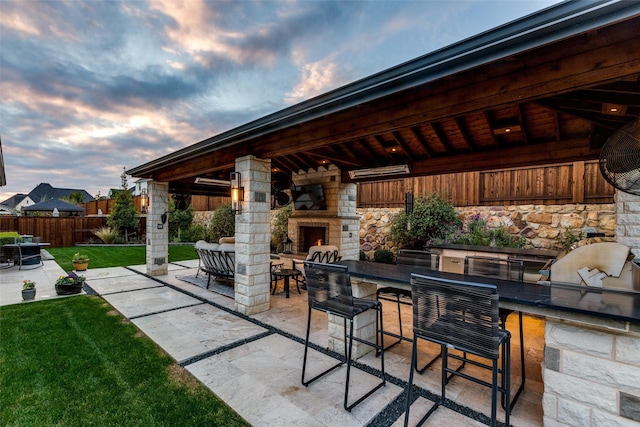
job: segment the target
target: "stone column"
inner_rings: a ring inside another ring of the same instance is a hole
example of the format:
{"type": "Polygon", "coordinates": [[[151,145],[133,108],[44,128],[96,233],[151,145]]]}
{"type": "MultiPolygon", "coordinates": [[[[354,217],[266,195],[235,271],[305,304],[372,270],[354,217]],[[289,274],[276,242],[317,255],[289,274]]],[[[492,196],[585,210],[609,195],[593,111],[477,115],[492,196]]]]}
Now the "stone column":
{"type": "Polygon", "coordinates": [[[356,207],[357,197],[356,193],[357,187],[355,183],[341,184],[338,190],[338,217],[342,219],[341,230],[339,242],[340,252],[343,260],[358,260],[359,256],[360,216],[357,215],[356,207]]]}
{"type": "Polygon", "coordinates": [[[545,329],[545,354],[543,366],[544,392],[543,396],[544,426],[640,426],[640,341],[640,324],[618,324],[619,331],[614,330],[614,325],[612,321],[601,326],[581,324],[551,318],[547,318],[545,329]]]}
{"type": "Polygon", "coordinates": [[[237,311],[246,315],[250,315],[269,310],[270,304],[270,273],[269,269],[270,251],[270,184],[271,177],[270,166],[270,160],[259,159],[253,156],[247,156],[236,159],[235,171],[241,173],[241,182],[244,189],[244,197],[241,214],[235,216],[235,305],[237,311]]]}
{"type": "Polygon", "coordinates": [[[169,229],[168,220],[164,224],[161,219],[163,214],[167,214],[168,210],[168,183],[164,182],[149,181],[147,185],[150,203],[147,215],[146,230],[146,260],[147,274],[152,276],[165,275],[168,273],[168,237],[169,229]]]}
{"type": "Polygon", "coordinates": [[[631,252],[638,258],[640,258],[640,196],[637,196],[616,190],[615,194],[616,210],[616,241],[631,248],[631,252]]]}

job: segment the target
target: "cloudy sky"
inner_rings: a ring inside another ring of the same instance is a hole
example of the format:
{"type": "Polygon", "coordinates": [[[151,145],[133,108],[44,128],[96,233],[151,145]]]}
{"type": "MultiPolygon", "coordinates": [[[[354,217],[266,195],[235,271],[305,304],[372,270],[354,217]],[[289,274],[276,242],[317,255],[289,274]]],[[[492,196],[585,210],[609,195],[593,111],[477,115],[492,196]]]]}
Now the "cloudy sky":
{"type": "Polygon", "coordinates": [[[289,106],[549,6],[557,0],[334,1],[216,1],[194,0],[112,1],[66,1],[0,0],[0,130],[7,185],[0,188],[0,202],[17,193],[27,193],[42,181],[57,187],[85,189],[94,196],[120,186],[123,167],[128,169],[289,106]]]}

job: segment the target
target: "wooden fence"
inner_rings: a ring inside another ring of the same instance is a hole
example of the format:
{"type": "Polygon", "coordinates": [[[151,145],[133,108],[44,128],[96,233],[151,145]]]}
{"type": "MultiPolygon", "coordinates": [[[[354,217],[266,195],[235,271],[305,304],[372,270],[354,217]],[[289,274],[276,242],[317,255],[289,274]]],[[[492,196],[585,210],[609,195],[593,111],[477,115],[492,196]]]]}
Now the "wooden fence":
{"type": "MultiPolygon", "coordinates": [[[[9,216],[11,217],[0,216],[0,231],[15,231],[22,235],[31,235],[35,237],[40,237],[41,242],[45,242],[50,243],[52,247],[72,246],[77,243],[82,243],[90,239],[98,240],[92,232],[99,228],[106,225],[106,217],[21,217],[9,216]]],[[[140,236],[144,235],[146,227],[146,218],[141,216],[137,234],[140,236]]]]}
{"type": "Polygon", "coordinates": [[[434,192],[450,199],[455,206],[519,205],[526,204],[613,203],[614,188],[600,175],[597,161],[587,161],[534,167],[441,175],[409,178],[358,184],[357,207],[399,207],[404,205],[404,196],[406,192],[413,192],[416,197],[434,192]]]}

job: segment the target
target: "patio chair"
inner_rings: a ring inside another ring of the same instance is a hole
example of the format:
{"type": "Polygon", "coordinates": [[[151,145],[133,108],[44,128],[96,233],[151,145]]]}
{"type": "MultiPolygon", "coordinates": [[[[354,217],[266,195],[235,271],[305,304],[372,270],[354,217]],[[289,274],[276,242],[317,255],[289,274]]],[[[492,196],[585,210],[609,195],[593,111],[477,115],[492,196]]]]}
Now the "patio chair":
{"type": "MultiPolygon", "coordinates": [[[[485,277],[508,280],[519,282],[523,282],[524,278],[524,265],[523,261],[518,260],[476,256],[467,256],[465,259],[465,267],[464,271],[466,275],[485,277]]],[[[521,365],[521,381],[515,395],[510,403],[510,408],[512,409],[524,388],[525,382],[525,361],[523,331],[523,320],[522,313],[518,311],[519,323],[520,357],[521,365]]],[[[507,317],[516,311],[509,309],[500,308],[499,313],[500,327],[506,330],[506,325],[507,317]]],[[[506,401],[502,401],[503,409],[506,405],[506,401]]]]}
{"type": "MultiPolygon", "coordinates": [[[[387,350],[403,341],[412,342],[411,338],[404,336],[403,332],[401,310],[401,305],[412,305],[412,296],[410,290],[393,287],[382,287],[377,290],[376,295],[376,300],[385,300],[397,303],[399,334],[388,331],[384,331],[384,334],[398,339],[384,349],[387,350]]],[[[439,268],[439,262],[440,256],[438,253],[425,250],[416,250],[402,249],[398,251],[397,260],[397,264],[402,265],[412,265],[437,271],[439,268]]],[[[433,358],[420,369],[417,364],[413,367],[421,374],[436,361],[439,355],[433,358]]]]}
{"type": "Polygon", "coordinates": [[[317,245],[310,247],[306,259],[303,261],[292,259],[292,265],[294,269],[298,269],[302,274],[294,278],[297,286],[302,285],[303,289],[306,287],[304,262],[311,262],[326,263],[330,264],[335,263],[341,260],[341,256],[339,256],[339,251],[337,247],[332,245],[317,245]]]}
{"type": "MultiPolygon", "coordinates": [[[[487,387],[491,387],[491,425],[495,426],[497,422],[497,394],[501,393],[504,399],[510,387],[510,332],[499,327],[498,295],[496,286],[430,277],[413,274],[411,281],[413,307],[413,329],[412,364],[417,359],[417,338],[425,339],[440,345],[442,365],[441,380],[441,396],[417,424],[421,426],[431,414],[446,401],[447,375],[458,376],[487,387]],[[481,368],[491,370],[491,382],[450,368],[448,362],[450,358],[467,362],[481,368]],[[464,351],[464,357],[449,352],[453,349],[464,351]],[[466,353],[486,360],[467,359],[466,353]],[[501,368],[498,363],[501,356],[502,360],[501,368]]],[[[407,397],[404,425],[407,426],[411,407],[414,370],[411,368],[409,380],[406,387],[407,397]]],[[[509,426],[510,408],[507,404],[505,411],[505,425],[509,426]]]]}
{"type": "Polygon", "coordinates": [[[276,263],[271,259],[270,264],[271,294],[275,294],[279,280],[284,282],[284,278],[276,275],[274,273],[281,271],[284,263],[276,261],[276,263]]]}
{"type": "Polygon", "coordinates": [[[44,265],[42,259],[40,248],[39,244],[19,244],[18,247],[18,254],[19,270],[22,270],[23,265],[32,265],[37,264],[36,268],[44,265]],[[36,261],[35,263],[32,261],[36,261]]]}
{"type": "Polygon", "coordinates": [[[375,300],[353,297],[350,277],[347,267],[343,266],[309,262],[305,262],[308,296],[308,316],[302,372],[302,385],[307,386],[318,379],[347,363],[344,399],[344,408],[349,412],[357,405],[377,390],[386,385],[383,345],[368,341],[353,335],[353,321],[356,316],[370,310],[377,310],[379,325],[383,325],[381,303],[375,300]],[[344,322],[345,360],[335,364],[309,380],[305,379],[311,322],[312,310],[318,310],[334,316],[342,317],[344,322]],[[353,340],[369,345],[382,352],[381,357],[381,365],[382,381],[359,398],[353,403],[349,404],[348,400],[350,373],[352,362],[353,340]],[[347,335],[347,320],[349,320],[349,332],[347,335]]]}

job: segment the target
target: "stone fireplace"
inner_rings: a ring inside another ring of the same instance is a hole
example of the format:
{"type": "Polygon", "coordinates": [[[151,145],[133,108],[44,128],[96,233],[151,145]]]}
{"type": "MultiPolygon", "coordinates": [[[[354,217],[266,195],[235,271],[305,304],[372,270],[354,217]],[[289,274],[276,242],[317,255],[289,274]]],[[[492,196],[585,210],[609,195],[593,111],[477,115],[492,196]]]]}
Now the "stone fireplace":
{"type": "Polygon", "coordinates": [[[310,246],[317,245],[321,240],[323,245],[333,245],[338,247],[341,256],[345,259],[358,259],[359,241],[360,217],[356,215],[356,184],[342,184],[340,178],[340,170],[332,165],[327,169],[321,168],[317,171],[294,174],[292,178],[295,185],[322,184],[326,200],[327,210],[304,210],[298,211],[294,209],[288,223],[288,236],[293,242],[294,251],[299,254],[306,254],[310,246]]]}

